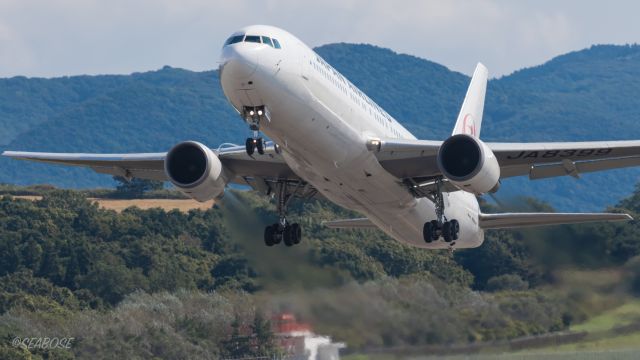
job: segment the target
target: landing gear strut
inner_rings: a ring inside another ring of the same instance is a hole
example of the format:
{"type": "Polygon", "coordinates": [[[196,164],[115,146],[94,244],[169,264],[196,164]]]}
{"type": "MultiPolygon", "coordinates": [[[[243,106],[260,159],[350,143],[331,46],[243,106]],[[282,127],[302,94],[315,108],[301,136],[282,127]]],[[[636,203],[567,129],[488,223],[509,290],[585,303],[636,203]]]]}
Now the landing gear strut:
{"type": "Polygon", "coordinates": [[[423,227],[423,238],[426,243],[430,243],[437,240],[441,237],[448,243],[457,240],[459,236],[459,222],[454,219],[449,221],[444,214],[445,207],[443,195],[441,188],[442,184],[442,180],[436,180],[436,190],[428,196],[430,200],[432,200],[435,206],[436,215],[437,219],[425,223],[423,227]]]}
{"type": "Polygon", "coordinates": [[[264,233],[264,241],[267,246],[272,246],[284,242],[285,245],[289,247],[300,243],[302,236],[301,226],[296,223],[290,224],[286,218],[286,209],[289,202],[294,196],[299,188],[300,184],[297,184],[291,195],[287,193],[287,189],[288,185],[286,181],[282,181],[277,184],[277,208],[279,217],[279,221],[276,223],[266,227],[264,233]]]}
{"type": "Polygon", "coordinates": [[[262,137],[259,136],[260,126],[261,120],[265,119],[270,122],[270,118],[268,112],[265,106],[245,106],[243,109],[243,116],[249,125],[250,128],[253,132],[253,136],[246,139],[246,151],[249,156],[252,156],[256,150],[260,155],[264,154],[265,146],[265,142],[262,137]]]}

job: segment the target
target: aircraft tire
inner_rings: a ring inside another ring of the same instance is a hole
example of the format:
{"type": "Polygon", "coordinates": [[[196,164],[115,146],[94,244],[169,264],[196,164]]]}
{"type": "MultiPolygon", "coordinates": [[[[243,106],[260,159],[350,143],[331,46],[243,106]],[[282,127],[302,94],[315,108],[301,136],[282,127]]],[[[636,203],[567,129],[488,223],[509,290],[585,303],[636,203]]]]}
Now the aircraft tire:
{"type": "Polygon", "coordinates": [[[293,244],[298,244],[301,242],[302,236],[302,231],[301,226],[297,223],[295,223],[291,225],[291,232],[292,240],[293,244]]]}
{"type": "Polygon", "coordinates": [[[260,155],[263,155],[264,153],[264,146],[265,144],[263,138],[258,138],[256,143],[256,147],[257,151],[260,155]]]}
{"type": "Polygon", "coordinates": [[[265,228],[264,235],[264,239],[265,245],[270,247],[276,244],[275,236],[275,229],[273,225],[270,225],[265,228]]]}
{"type": "Polygon", "coordinates": [[[245,145],[246,147],[246,151],[249,156],[253,155],[255,148],[255,146],[252,138],[247,138],[246,141],[245,145]]]}
{"type": "Polygon", "coordinates": [[[279,232],[279,226],[281,226],[277,223],[275,223],[271,225],[271,226],[273,230],[273,243],[274,245],[278,244],[282,242],[282,232],[279,232]]]}
{"type": "Polygon", "coordinates": [[[293,239],[293,235],[292,231],[291,226],[286,226],[282,234],[283,239],[284,243],[287,247],[290,247],[294,245],[293,239]]]}
{"type": "Polygon", "coordinates": [[[451,222],[445,222],[442,227],[442,234],[445,241],[446,242],[450,242],[453,240],[452,231],[452,226],[451,222]]]}
{"type": "Polygon", "coordinates": [[[459,234],[460,226],[458,221],[454,219],[455,220],[451,220],[452,232],[452,239],[454,240],[458,240],[459,236],[459,234]]]}
{"type": "Polygon", "coordinates": [[[431,243],[433,240],[434,235],[434,231],[433,224],[430,222],[426,222],[423,227],[423,238],[426,243],[431,243]]]}

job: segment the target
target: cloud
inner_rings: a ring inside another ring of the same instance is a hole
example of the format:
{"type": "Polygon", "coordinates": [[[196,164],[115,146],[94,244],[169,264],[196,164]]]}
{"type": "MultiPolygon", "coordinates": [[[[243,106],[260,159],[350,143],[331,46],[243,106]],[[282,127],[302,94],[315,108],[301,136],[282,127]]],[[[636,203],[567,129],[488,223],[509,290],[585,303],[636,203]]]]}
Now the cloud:
{"type": "Polygon", "coordinates": [[[470,73],[477,61],[485,62],[494,75],[506,74],[522,67],[536,65],[562,53],[586,47],[597,42],[625,43],[640,38],[640,28],[626,25],[635,23],[640,4],[633,1],[618,1],[603,7],[598,3],[571,0],[560,2],[546,0],[530,1],[482,0],[407,0],[393,1],[333,0],[314,2],[287,0],[251,0],[220,1],[201,0],[3,0],[0,5],[0,76],[23,75],[52,76],[72,74],[125,73],[155,69],[167,64],[197,70],[216,68],[219,48],[229,33],[245,25],[263,23],[279,26],[290,31],[312,46],[335,42],[357,42],[370,43],[433,60],[458,71],[470,73]]]}

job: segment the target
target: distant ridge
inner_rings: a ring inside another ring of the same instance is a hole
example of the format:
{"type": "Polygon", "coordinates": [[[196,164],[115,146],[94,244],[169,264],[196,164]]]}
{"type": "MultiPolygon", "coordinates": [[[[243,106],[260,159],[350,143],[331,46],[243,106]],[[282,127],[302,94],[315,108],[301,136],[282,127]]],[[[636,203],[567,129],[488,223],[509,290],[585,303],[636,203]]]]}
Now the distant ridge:
{"type": "MultiPolygon", "coordinates": [[[[129,75],[76,76],[49,79],[16,77],[0,80],[0,146],[17,150],[112,152],[135,151],[163,151],[179,140],[197,139],[213,146],[223,142],[242,142],[248,131],[224,97],[215,71],[199,72],[165,67],[159,70],[129,75]]],[[[541,65],[517,71],[489,82],[482,137],[494,141],[547,141],[611,139],[640,139],[640,45],[599,45],[559,56],[541,65]]],[[[369,45],[341,44],[322,45],[316,51],[419,137],[427,139],[444,139],[453,125],[469,78],[433,62],[369,45]]],[[[523,179],[506,181],[499,195],[506,196],[520,194],[537,196],[564,210],[597,210],[630,193],[638,179],[639,170],[620,170],[585,176],[580,180],[562,179],[533,182],[523,179]]],[[[24,184],[45,183],[68,187],[109,186],[110,178],[82,170],[26,163],[0,159],[0,182],[24,184]]]]}

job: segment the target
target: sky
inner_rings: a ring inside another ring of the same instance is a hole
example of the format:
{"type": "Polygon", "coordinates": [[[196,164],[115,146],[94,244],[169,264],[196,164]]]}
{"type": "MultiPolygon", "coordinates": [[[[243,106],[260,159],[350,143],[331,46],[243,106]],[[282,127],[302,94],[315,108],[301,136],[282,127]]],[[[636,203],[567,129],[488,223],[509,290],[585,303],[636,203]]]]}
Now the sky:
{"type": "Polygon", "coordinates": [[[158,69],[166,65],[199,71],[217,68],[220,48],[230,33],[246,25],[267,24],[284,28],[312,47],[335,42],[368,43],[431,60],[463,73],[470,74],[478,60],[487,65],[492,76],[498,77],[522,68],[541,64],[555,56],[588,47],[594,44],[624,44],[640,42],[640,1],[519,0],[396,0],[392,1],[330,0],[317,1],[285,0],[0,0],[0,78],[21,75],[32,77],[53,77],[84,74],[124,74],[158,69]]]}

